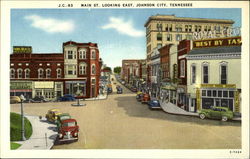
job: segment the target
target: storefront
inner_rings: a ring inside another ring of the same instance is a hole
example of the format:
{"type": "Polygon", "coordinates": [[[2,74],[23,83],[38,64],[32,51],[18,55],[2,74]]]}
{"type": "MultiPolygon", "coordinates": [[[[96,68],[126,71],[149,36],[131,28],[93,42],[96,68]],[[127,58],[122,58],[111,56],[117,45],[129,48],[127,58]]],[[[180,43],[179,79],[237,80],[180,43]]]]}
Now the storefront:
{"type": "Polygon", "coordinates": [[[38,96],[43,96],[47,99],[53,99],[55,96],[54,82],[52,81],[47,81],[45,82],[41,81],[38,81],[34,82],[34,89],[32,95],[33,93],[33,97],[38,96]]]}
{"type": "Polygon", "coordinates": [[[28,99],[32,98],[32,82],[30,81],[11,81],[10,84],[10,96],[17,96],[24,95],[25,98],[28,99]]]}
{"type": "Polygon", "coordinates": [[[82,80],[84,81],[65,81],[65,94],[69,94],[77,96],[84,97],[86,96],[86,81],[82,80]]]}
{"type": "Polygon", "coordinates": [[[176,100],[177,93],[176,95],[177,90],[176,92],[176,86],[173,85],[169,83],[163,83],[163,87],[162,85],[160,93],[161,95],[161,99],[166,102],[170,102],[174,104],[176,104],[177,98],[176,100]]]}
{"type": "Polygon", "coordinates": [[[201,84],[201,86],[199,90],[199,99],[196,101],[200,101],[197,105],[199,104],[201,109],[208,109],[212,106],[217,106],[230,108],[229,109],[234,112],[238,112],[240,111],[239,109],[240,105],[238,95],[239,97],[239,92],[234,84],[227,85],[215,84],[201,84]]]}

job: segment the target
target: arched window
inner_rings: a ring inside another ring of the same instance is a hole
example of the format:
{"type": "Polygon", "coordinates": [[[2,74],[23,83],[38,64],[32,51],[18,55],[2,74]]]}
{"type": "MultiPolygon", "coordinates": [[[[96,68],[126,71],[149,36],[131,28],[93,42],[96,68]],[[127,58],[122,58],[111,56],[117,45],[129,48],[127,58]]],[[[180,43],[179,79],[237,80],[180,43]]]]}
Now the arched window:
{"type": "Polygon", "coordinates": [[[86,50],[84,49],[85,50],[80,50],[79,53],[79,59],[86,59],[86,50]]]}
{"type": "Polygon", "coordinates": [[[87,73],[87,64],[83,62],[79,64],[79,74],[82,75],[86,75],[87,73]]]}
{"type": "Polygon", "coordinates": [[[22,78],[22,74],[23,70],[22,69],[18,69],[17,71],[17,75],[18,79],[22,78]]]}
{"type": "Polygon", "coordinates": [[[43,73],[44,75],[44,70],[41,68],[39,68],[38,71],[38,78],[43,78],[44,77],[43,73]]]}
{"type": "Polygon", "coordinates": [[[220,64],[220,84],[227,84],[228,69],[228,62],[222,61],[220,64]]]}
{"type": "Polygon", "coordinates": [[[25,76],[26,80],[28,78],[30,78],[30,69],[25,69],[25,76]]]}
{"type": "Polygon", "coordinates": [[[56,73],[57,71],[57,78],[61,78],[62,70],[61,68],[57,68],[56,73]]]}
{"type": "Polygon", "coordinates": [[[94,63],[91,68],[91,74],[94,75],[96,74],[96,68],[94,63]]]}
{"type": "Polygon", "coordinates": [[[46,69],[46,78],[51,78],[51,69],[46,69]]]}
{"type": "Polygon", "coordinates": [[[91,58],[94,59],[96,58],[96,52],[97,51],[93,50],[91,52],[91,58]]]}
{"type": "Polygon", "coordinates": [[[193,64],[191,66],[191,84],[197,83],[196,82],[196,66],[197,65],[193,64]]]}
{"type": "Polygon", "coordinates": [[[10,78],[15,78],[15,69],[11,68],[13,69],[10,69],[10,78]]]}

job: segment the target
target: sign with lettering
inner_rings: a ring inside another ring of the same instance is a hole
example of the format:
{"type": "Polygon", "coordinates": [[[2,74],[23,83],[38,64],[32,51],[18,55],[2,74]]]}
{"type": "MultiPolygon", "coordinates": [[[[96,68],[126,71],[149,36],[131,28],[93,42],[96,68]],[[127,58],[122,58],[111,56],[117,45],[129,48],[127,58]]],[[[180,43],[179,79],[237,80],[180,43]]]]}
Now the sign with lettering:
{"type": "Polygon", "coordinates": [[[214,39],[204,40],[199,40],[193,41],[193,48],[200,48],[209,47],[226,46],[235,46],[240,45],[242,44],[241,37],[231,37],[229,38],[214,39]]]}
{"type": "Polygon", "coordinates": [[[32,82],[10,82],[10,89],[12,90],[16,89],[14,90],[25,89],[32,89],[32,82]]]}
{"type": "Polygon", "coordinates": [[[54,82],[34,82],[34,87],[37,88],[54,88],[54,82]]]}
{"type": "Polygon", "coordinates": [[[13,46],[13,53],[32,53],[32,47],[30,46],[13,46]]]}

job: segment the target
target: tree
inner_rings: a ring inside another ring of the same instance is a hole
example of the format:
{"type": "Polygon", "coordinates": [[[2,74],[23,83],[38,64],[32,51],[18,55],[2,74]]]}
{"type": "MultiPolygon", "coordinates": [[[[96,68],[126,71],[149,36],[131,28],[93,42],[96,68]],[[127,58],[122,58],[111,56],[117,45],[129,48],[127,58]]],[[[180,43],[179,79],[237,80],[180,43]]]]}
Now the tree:
{"type": "Polygon", "coordinates": [[[105,70],[111,72],[112,72],[111,67],[106,67],[102,70],[105,70]]]}
{"type": "Polygon", "coordinates": [[[118,66],[114,68],[114,73],[120,74],[121,70],[121,68],[122,67],[118,66]]]}

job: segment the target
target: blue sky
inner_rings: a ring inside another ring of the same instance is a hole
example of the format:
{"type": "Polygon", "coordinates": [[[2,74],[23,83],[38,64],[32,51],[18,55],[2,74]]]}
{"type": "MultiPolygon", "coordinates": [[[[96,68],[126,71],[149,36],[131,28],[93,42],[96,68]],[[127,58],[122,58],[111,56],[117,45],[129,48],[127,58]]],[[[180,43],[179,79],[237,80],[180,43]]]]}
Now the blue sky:
{"type": "Polygon", "coordinates": [[[208,9],[193,9],[11,9],[11,46],[32,46],[34,53],[62,53],[62,43],[70,40],[78,42],[89,42],[98,43],[100,55],[106,65],[113,67],[121,65],[122,59],[144,59],[146,56],[146,51],[145,30],[144,25],[149,16],[159,14],[174,14],[178,17],[210,18],[221,19],[231,19],[235,21],[234,27],[241,27],[241,9],[222,9],[218,8],[208,9]]]}

